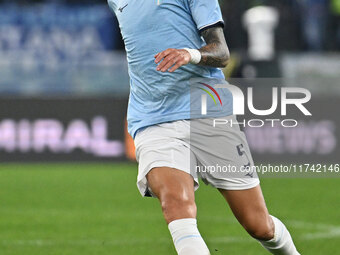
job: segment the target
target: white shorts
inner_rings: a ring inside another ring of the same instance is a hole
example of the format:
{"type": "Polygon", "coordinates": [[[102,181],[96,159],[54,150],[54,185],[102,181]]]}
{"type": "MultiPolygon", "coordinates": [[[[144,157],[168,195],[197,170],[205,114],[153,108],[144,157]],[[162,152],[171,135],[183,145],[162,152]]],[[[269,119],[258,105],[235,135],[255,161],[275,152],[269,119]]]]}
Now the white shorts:
{"type": "Polygon", "coordinates": [[[231,190],[243,190],[255,187],[260,184],[257,174],[253,169],[254,164],[252,158],[246,139],[245,135],[238,127],[235,115],[222,118],[224,120],[219,123],[226,121],[235,125],[214,125],[214,119],[205,119],[183,120],[155,125],[138,132],[135,138],[136,155],[139,166],[137,185],[142,196],[153,196],[152,192],[148,186],[146,176],[152,168],[161,167],[167,167],[177,169],[185,172],[191,175],[195,182],[195,191],[199,186],[198,178],[202,179],[204,183],[209,184],[218,189],[231,190]]]}

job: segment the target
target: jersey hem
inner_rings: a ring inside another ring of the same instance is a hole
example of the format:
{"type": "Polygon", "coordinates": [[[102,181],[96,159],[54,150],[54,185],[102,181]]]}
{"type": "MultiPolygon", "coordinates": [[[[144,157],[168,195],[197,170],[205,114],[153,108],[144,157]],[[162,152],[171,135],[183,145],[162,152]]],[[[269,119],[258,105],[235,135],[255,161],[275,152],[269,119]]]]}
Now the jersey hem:
{"type": "Polygon", "coordinates": [[[146,121],[142,121],[138,123],[137,127],[130,130],[129,132],[133,139],[135,138],[138,132],[148,127],[159,124],[163,123],[176,121],[180,120],[201,119],[211,118],[222,117],[233,115],[232,111],[228,110],[230,111],[223,111],[211,113],[204,115],[198,113],[196,114],[191,114],[187,112],[180,114],[182,115],[177,115],[180,113],[176,113],[176,116],[169,115],[162,118],[158,118],[157,120],[148,122],[146,121]]]}

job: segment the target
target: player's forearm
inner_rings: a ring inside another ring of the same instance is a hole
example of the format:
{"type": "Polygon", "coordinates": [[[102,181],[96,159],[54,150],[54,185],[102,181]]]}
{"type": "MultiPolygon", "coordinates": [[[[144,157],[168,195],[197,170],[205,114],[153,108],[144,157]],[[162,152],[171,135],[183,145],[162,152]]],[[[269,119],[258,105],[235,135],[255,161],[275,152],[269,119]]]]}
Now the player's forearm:
{"type": "Polygon", "coordinates": [[[229,53],[228,49],[223,47],[222,45],[214,44],[210,44],[198,50],[201,52],[202,57],[200,63],[199,61],[199,65],[201,65],[213,67],[219,67],[223,68],[227,66],[229,61],[229,53]]]}
{"type": "Polygon", "coordinates": [[[201,33],[207,45],[198,50],[196,49],[176,49],[170,48],[158,53],[154,56],[157,67],[156,71],[164,72],[168,71],[173,72],[182,66],[189,64],[189,63],[194,64],[213,67],[226,67],[228,63],[229,59],[229,51],[225,39],[222,27],[214,27],[207,29],[201,33]]]}
{"type": "Polygon", "coordinates": [[[223,31],[222,27],[213,27],[202,32],[202,35],[205,40],[207,45],[198,50],[201,52],[201,60],[198,65],[201,65],[215,67],[226,67],[228,63],[230,55],[228,47],[225,40],[223,31]]]}

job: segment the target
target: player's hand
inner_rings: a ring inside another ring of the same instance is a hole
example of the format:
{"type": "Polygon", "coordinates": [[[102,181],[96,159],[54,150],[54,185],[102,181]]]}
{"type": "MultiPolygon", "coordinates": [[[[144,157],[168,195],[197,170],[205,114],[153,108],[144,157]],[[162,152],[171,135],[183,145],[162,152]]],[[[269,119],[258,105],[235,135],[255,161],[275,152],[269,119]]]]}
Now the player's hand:
{"type": "Polygon", "coordinates": [[[191,59],[191,56],[187,50],[181,49],[168,49],[164,51],[159,53],[154,56],[155,59],[155,63],[158,64],[157,71],[166,72],[166,71],[173,72],[179,68],[180,67],[189,63],[191,59]]]}

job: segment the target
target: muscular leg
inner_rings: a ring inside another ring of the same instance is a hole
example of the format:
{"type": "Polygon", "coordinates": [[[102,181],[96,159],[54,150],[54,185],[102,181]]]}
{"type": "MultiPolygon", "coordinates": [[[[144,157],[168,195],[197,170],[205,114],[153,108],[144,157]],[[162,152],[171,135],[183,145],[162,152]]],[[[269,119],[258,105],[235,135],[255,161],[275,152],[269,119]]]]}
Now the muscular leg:
{"type": "Polygon", "coordinates": [[[172,236],[177,251],[179,255],[210,255],[209,251],[197,228],[196,215],[196,208],[194,192],[194,180],[190,175],[182,171],[165,167],[160,168],[155,168],[150,171],[147,176],[148,184],[155,196],[159,199],[162,209],[164,217],[167,223],[172,236]]]}
{"type": "Polygon", "coordinates": [[[156,168],[150,171],[147,176],[148,184],[152,191],[159,200],[160,201],[165,220],[168,224],[175,220],[186,218],[196,218],[196,208],[194,190],[194,181],[192,177],[188,174],[182,171],[164,167],[165,168],[156,168]]]}
{"type": "Polygon", "coordinates": [[[283,223],[274,217],[269,215],[262,193],[260,186],[251,189],[235,191],[219,190],[227,201],[232,211],[239,222],[252,237],[260,241],[265,248],[273,254],[284,255],[299,255],[288,231],[283,224],[283,223]]]}
{"type": "Polygon", "coordinates": [[[260,186],[258,186],[252,189],[239,191],[234,191],[220,190],[221,194],[224,196],[236,218],[249,234],[253,237],[260,240],[271,240],[274,236],[274,224],[268,212],[262,193],[260,186]]]}

